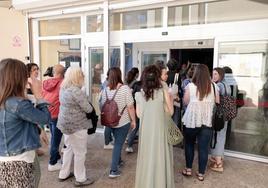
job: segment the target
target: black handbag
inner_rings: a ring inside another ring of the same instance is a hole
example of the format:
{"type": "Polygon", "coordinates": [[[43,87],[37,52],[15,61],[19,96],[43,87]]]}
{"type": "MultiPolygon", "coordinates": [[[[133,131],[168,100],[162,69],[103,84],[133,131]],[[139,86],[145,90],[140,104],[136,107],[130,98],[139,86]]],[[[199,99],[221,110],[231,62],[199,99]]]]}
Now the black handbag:
{"type": "Polygon", "coordinates": [[[98,115],[96,113],[95,109],[91,103],[89,104],[91,105],[93,109],[92,112],[88,113],[86,113],[86,115],[87,119],[91,119],[92,125],[93,127],[88,129],[87,133],[88,135],[93,134],[97,131],[96,130],[98,122],[98,115]]]}
{"type": "MultiPolygon", "coordinates": [[[[212,128],[214,132],[214,140],[213,145],[211,141],[211,148],[213,148],[214,149],[216,145],[217,141],[217,131],[219,131],[224,128],[225,121],[223,108],[222,108],[221,104],[219,104],[215,102],[215,105],[213,110],[212,123],[212,128]]],[[[212,83],[214,92],[215,100],[216,98],[216,92],[215,88],[214,83],[212,83]]]]}

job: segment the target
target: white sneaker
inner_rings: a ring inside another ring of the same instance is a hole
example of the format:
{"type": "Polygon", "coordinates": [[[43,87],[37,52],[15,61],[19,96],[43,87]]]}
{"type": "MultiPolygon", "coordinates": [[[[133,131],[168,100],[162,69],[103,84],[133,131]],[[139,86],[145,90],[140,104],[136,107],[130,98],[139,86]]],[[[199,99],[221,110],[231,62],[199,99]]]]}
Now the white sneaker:
{"type": "Polygon", "coordinates": [[[107,150],[105,149],[109,150],[107,149],[113,149],[114,147],[115,146],[111,143],[107,144],[109,145],[104,145],[104,149],[107,150]]]}
{"type": "Polygon", "coordinates": [[[134,152],[132,147],[127,147],[125,151],[129,153],[133,153],[134,152]]]}
{"type": "Polygon", "coordinates": [[[44,127],[45,132],[50,132],[50,130],[48,126],[46,124],[44,127]]]}
{"type": "Polygon", "coordinates": [[[56,171],[61,170],[62,164],[58,162],[54,165],[50,165],[49,163],[48,167],[48,171],[53,172],[51,171],[56,171]]]}

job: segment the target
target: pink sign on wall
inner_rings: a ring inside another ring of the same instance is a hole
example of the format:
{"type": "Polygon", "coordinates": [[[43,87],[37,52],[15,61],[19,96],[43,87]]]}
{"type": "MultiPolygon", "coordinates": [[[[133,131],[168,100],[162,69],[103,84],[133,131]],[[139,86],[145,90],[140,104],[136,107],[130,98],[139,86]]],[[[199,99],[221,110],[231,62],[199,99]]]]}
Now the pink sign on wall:
{"type": "Polygon", "coordinates": [[[22,43],[21,45],[22,41],[22,40],[20,36],[17,35],[13,37],[12,40],[12,46],[15,47],[21,47],[22,43]]]}

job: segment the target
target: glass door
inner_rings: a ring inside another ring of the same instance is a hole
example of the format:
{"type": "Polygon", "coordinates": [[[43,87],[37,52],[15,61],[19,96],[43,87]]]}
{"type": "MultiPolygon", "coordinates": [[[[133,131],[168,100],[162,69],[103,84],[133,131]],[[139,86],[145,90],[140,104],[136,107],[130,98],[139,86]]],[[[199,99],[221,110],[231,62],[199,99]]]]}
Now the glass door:
{"type": "Polygon", "coordinates": [[[143,51],[141,54],[141,70],[145,69],[143,68],[149,65],[154,64],[157,60],[161,60],[165,62],[166,64],[167,60],[167,52],[156,51],[150,52],[151,51],[147,52],[143,51]]]}
{"type": "Polygon", "coordinates": [[[268,66],[268,41],[243,41],[241,42],[223,42],[219,43],[219,67],[229,67],[229,72],[233,71],[232,74],[226,74],[225,77],[226,82],[230,84],[232,88],[232,94],[237,98],[238,116],[230,122],[227,130],[226,145],[227,150],[243,153],[249,156],[260,156],[267,159],[268,155],[268,109],[268,66]]]}
{"type": "Polygon", "coordinates": [[[100,93],[103,79],[102,81],[102,79],[104,70],[103,69],[103,62],[104,51],[102,47],[98,48],[90,48],[89,46],[88,50],[88,54],[89,74],[89,94],[91,98],[91,101],[95,109],[97,114],[100,115],[99,103],[100,93]]]}

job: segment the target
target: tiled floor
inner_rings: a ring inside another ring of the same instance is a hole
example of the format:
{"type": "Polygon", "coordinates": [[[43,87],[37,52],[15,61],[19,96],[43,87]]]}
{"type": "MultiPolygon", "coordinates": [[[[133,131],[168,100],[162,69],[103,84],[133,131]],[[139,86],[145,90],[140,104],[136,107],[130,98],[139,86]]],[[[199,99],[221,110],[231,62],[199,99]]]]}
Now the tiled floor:
{"type": "MultiPolygon", "coordinates": [[[[174,147],[174,159],[175,183],[177,188],[215,188],[213,187],[222,188],[267,188],[268,182],[268,164],[249,161],[226,157],[225,162],[225,170],[222,174],[214,172],[210,170],[207,171],[205,182],[199,182],[195,176],[188,178],[183,177],[179,172],[184,166],[184,159],[183,150],[177,147],[174,147]]],[[[89,136],[88,145],[88,151],[86,163],[88,177],[94,178],[95,182],[94,184],[87,187],[102,188],[130,188],[134,187],[136,162],[136,152],[132,154],[126,154],[125,149],[122,153],[123,159],[125,161],[125,165],[122,169],[122,176],[116,179],[109,179],[108,175],[111,157],[111,150],[103,150],[103,135],[99,134],[95,134],[94,136],[89,136]]],[[[73,187],[74,178],[66,181],[66,182],[57,182],[58,172],[47,172],[48,156],[48,152],[45,153],[47,154],[40,159],[42,175],[41,177],[40,188],[69,188],[73,187]]],[[[193,170],[197,171],[196,161],[193,170]]],[[[137,143],[134,148],[137,152],[137,143]]]]}

